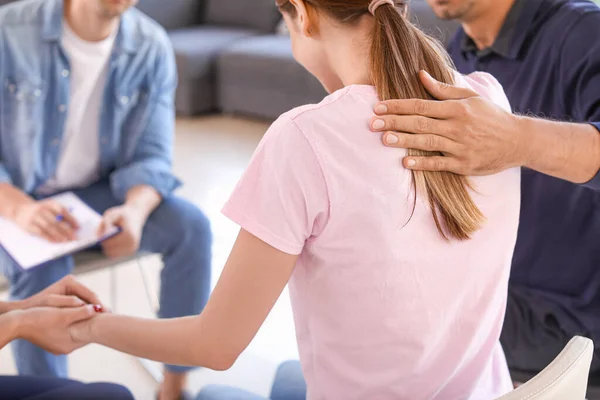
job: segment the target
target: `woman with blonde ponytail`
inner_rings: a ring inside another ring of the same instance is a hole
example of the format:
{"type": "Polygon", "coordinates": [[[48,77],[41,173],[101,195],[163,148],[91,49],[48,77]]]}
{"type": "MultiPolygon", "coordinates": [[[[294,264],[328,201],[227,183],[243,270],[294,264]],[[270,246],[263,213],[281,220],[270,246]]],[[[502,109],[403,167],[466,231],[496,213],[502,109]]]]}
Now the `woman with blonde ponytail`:
{"type": "Polygon", "coordinates": [[[512,388],[499,338],[506,304],[509,270],[517,234],[520,201],[520,170],[510,170],[491,177],[464,178],[448,173],[413,173],[401,168],[402,154],[381,145],[367,124],[379,99],[429,98],[417,75],[425,69],[439,81],[467,86],[508,108],[507,100],[497,82],[485,73],[466,77],[458,76],[441,46],[408,22],[405,2],[386,0],[276,0],[290,31],[295,58],[317,77],[331,94],[319,104],[303,106],[281,116],[266,133],[247,171],[222,212],[243,228],[204,313],[192,318],[157,321],[140,320],[103,314],[72,329],[72,336],[78,345],[93,342],[171,364],[194,365],[227,370],[251,341],[289,280],[301,362],[311,400],[485,400],[499,397],[512,388]]]}

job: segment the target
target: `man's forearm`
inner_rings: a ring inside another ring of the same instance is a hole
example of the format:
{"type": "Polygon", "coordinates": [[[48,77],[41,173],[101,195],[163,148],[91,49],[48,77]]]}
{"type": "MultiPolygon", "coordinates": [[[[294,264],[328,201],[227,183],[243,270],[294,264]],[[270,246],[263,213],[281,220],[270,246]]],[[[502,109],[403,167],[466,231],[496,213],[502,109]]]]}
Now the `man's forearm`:
{"type": "Polygon", "coordinates": [[[588,124],[580,124],[551,121],[526,117],[519,117],[520,129],[519,133],[522,138],[521,152],[520,157],[523,165],[536,171],[578,184],[588,182],[600,171],[600,133],[592,126],[588,124]]]}
{"type": "Polygon", "coordinates": [[[144,219],[147,219],[152,212],[159,206],[162,200],[161,196],[155,189],[150,186],[144,185],[140,185],[134,187],[127,192],[125,204],[132,207],[143,215],[144,219]]]}
{"type": "Polygon", "coordinates": [[[9,219],[14,220],[18,207],[24,204],[33,203],[35,200],[25,193],[11,184],[5,183],[0,183],[0,216],[9,219]]]}

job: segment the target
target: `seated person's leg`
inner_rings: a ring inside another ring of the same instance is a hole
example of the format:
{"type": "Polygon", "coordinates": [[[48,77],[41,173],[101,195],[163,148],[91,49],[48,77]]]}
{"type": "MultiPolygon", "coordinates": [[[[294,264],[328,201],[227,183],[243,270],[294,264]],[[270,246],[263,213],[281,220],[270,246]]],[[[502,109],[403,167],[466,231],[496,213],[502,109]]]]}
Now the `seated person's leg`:
{"type": "Polygon", "coordinates": [[[307,396],[307,390],[300,362],[298,361],[287,361],[279,366],[271,392],[270,400],[305,400],[307,396]]]}
{"type": "Polygon", "coordinates": [[[562,311],[547,300],[539,298],[525,288],[510,286],[508,291],[507,310],[501,338],[501,342],[511,371],[531,372],[532,376],[543,370],[563,349],[571,338],[582,332],[577,332],[575,325],[562,311]],[[573,332],[567,332],[568,327],[573,332]]]}
{"type": "Polygon", "coordinates": [[[119,385],[107,383],[93,383],[89,384],[77,383],[78,384],[63,387],[54,391],[52,391],[29,398],[27,400],[53,400],[57,399],[66,400],[104,400],[108,399],[113,400],[134,400],[133,396],[126,388],[119,385]]]}
{"type": "MultiPolygon", "coordinates": [[[[73,259],[69,257],[54,261],[34,270],[25,272],[21,270],[4,250],[0,247],[0,269],[10,282],[10,296],[12,300],[21,300],[36,294],[70,273],[73,267],[73,259]]],[[[17,368],[21,375],[67,377],[67,361],[66,356],[55,356],[24,340],[16,340],[11,343],[17,368]]]]}
{"type": "MultiPolygon", "coordinates": [[[[164,268],[161,274],[160,307],[159,318],[171,318],[199,314],[207,303],[210,292],[211,276],[211,258],[212,236],[208,219],[198,208],[190,203],[175,197],[171,197],[164,200],[149,218],[144,229],[141,248],[147,251],[160,253],[163,257],[164,268]]],[[[190,369],[172,366],[168,370],[175,373],[182,373],[190,369]]]]}
{"type": "Polygon", "coordinates": [[[201,390],[201,391],[196,398],[196,400],[267,400],[265,398],[244,390],[232,387],[221,385],[210,385],[201,390]]]}
{"type": "Polygon", "coordinates": [[[133,400],[133,397],[129,391],[123,387],[118,385],[101,383],[97,384],[84,384],[76,381],[54,378],[24,377],[4,377],[0,376],[0,400],[19,400],[23,399],[34,400],[50,400],[54,399],[69,400],[102,400],[106,399],[117,400],[133,400]]]}
{"type": "Polygon", "coordinates": [[[78,382],[66,379],[62,379],[51,377],[8,376],[0,376],[0,400],[16,400],[28,398],[43,393],[55,390],[78,383],[78,382]]]}

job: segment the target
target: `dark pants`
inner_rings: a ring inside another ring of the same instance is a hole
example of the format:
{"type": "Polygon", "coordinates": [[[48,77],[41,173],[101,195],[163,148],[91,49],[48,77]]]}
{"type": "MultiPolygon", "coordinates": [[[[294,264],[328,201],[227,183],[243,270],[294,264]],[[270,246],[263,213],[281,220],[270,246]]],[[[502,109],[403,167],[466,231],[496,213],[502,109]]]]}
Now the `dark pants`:
{"type": "MultiPolygon", "coordinates": [[[[509,287],[507,309],[504,326],[501,337],[501,342],[511,371],[538,373],[551,363],[554,359],[574,336],[582,336],[589,337],[589,333],[582,328],[582,324],[573,317],[570,313],[554,302],[538,295],[525,288],[513,286],[509,287]]],[[[592,374],[600,374],[600,352],[597,348],[592,364],[592,374]]]]}
{"type": "Polygon", "coordinates": [[[130,392],[125,388],[119,385],[103,383],[85,384],[76,381],[54,378],[20,377],[15,376],[5,377],[0,376],[0,400],[104,400],[108,399],[115,400],[132,400],[134,399],[130,392]]]}

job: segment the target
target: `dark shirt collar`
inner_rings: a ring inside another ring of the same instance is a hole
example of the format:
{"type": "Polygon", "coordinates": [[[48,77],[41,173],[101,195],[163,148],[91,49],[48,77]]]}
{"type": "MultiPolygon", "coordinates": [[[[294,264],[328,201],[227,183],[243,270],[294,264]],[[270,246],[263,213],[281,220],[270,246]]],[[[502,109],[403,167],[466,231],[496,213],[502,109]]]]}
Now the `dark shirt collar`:
{"type": "Polygon", "coordinates": [[[534,19],[541,5],[546,0],[516,0],[508,14],[497,38],[492,46],[483,50],[479,50],[473,40],[464,32],[461,47],[462,53],[474,53],[481,57],[489,54],[494,53],[509,59],[516,59],[524,45],[528,35],[533,26],[534,19]]]}

